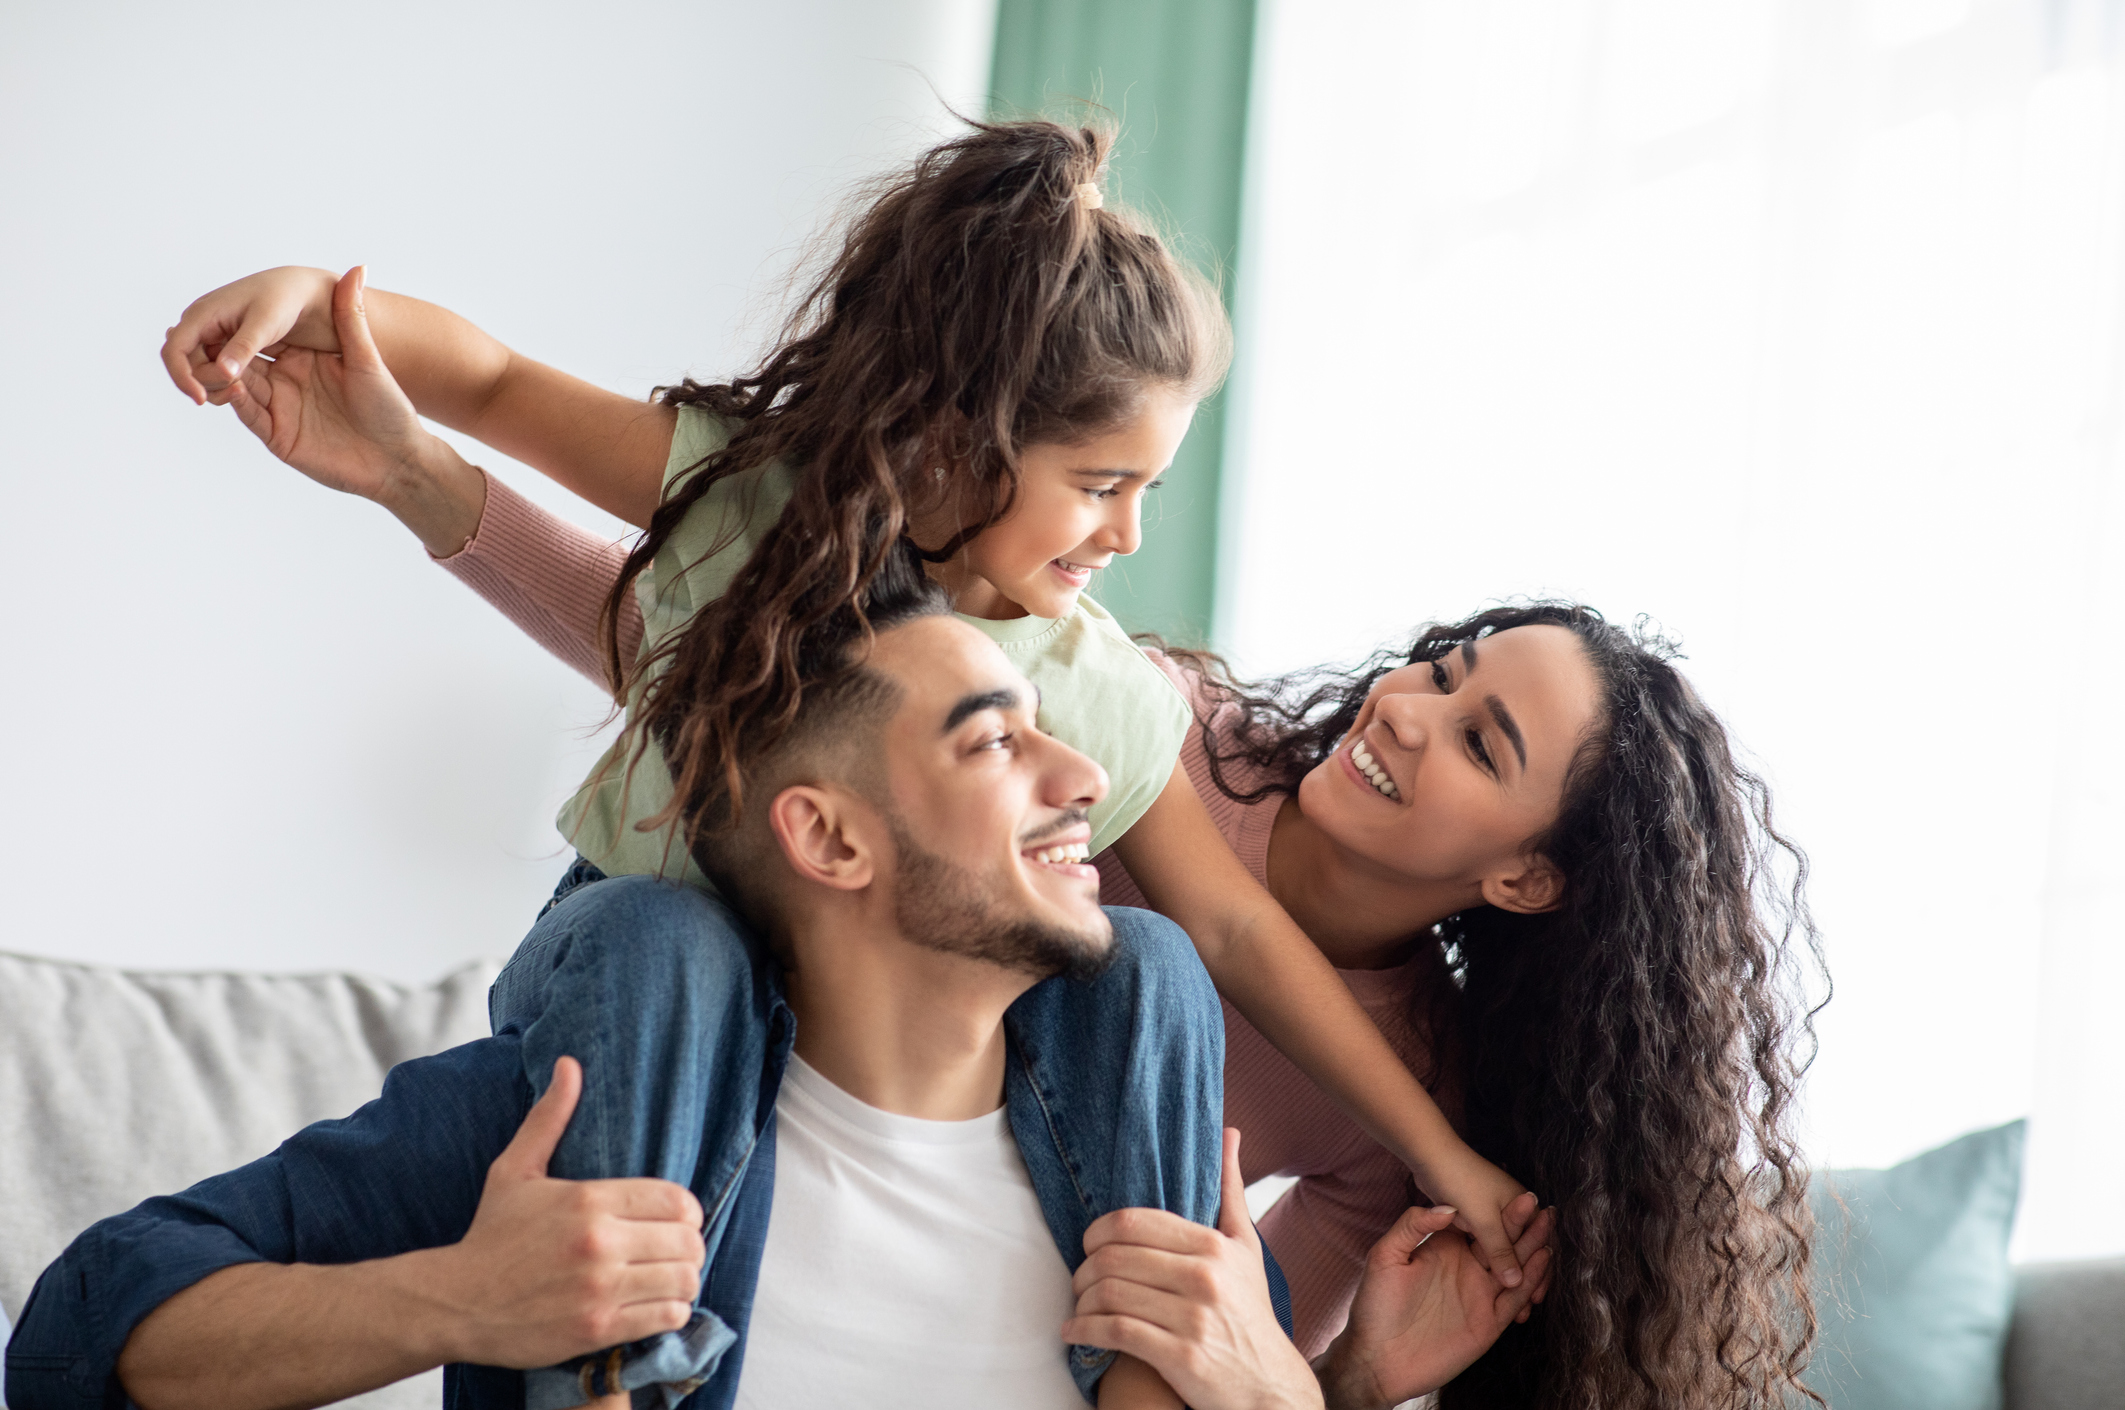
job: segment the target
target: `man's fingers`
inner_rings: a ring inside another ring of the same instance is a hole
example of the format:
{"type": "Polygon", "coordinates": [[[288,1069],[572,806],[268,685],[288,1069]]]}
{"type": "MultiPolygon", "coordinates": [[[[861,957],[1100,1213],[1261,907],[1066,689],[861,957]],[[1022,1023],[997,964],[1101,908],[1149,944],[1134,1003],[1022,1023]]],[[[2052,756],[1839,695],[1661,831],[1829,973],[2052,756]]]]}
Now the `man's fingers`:
{"type": "Polygon", "coordinates": [[[1223,1130],[1221,1197],[1218,1227],[1221,1232],[1250,1248],[1258,1248],[1258,1239],[1246,1199],[1246,1188],[1239,1161],[1241,1134],[1237,1128],[1227,1127],[1223,1130]]]}
{"type": "Polygon", "coordinates": [[[581,1182],[586,1189],[596,1192],[605,1210],[621,1219],[673,1224],[698,1231],[704,1222],[701,1207],[692,1192],[676,1183],[653,1177],[634,1177],[581,1182]]]}
{"type": "Polygon", "coordinates": [[[1211,1291],[1204,1262],[1194,1257],[1135,1245],[1110,1244],[1087,1258],[1072,1277],[1072,1291],[1080,1295],[1102,1280],[1118,1278],[1184,1295],[1210,1296],[1211,1291]]]}
{"type": "Polygon", "coordinates": [[[1128,1208],[1104,1214],[1088,1228],[1084,1240],[1085,1251],[1090,1254],[1111,1243],[1135,1244],[1184,1254],[1208,1255],[1218,1247],[1219,1233],[1168,1211],[1145,1208],[1128,1208]]]}
{"type": "Polygon", "coordinates": [[[581,1093],[582,1075],[579,1063],[572,1057],[557,1058],[547,1092],[535,1103],[507,1148],[496,1159],[492,1168],[519,1178],[544,1178],[549,1161],[572,1116],[581,1093]]]}
{"type": "Polygon", "coordinates": [[[680,1223],[615,1220],[604,1226],[602,1250],[611,1260],[627,1265],[687,1264],[698,1268],[704,1260],[704,1244],[698,1229],[680,1223]]]}
{"type": "Polygon", "coordinates": [[[612,1299],[624,1307],[645,1303],[680,1300],[690,1303],[698,1295],[701,1284],[701,1270],[697,1265],[669,1261],[630,1265],[616,1281],[612,1299]]]}
{"type": "Polygon", "coordinates": [[[1066,1343],[1110,1349],[1133,1356],[1154,1368],[1178,1356],[1185,1349],[1179,1339],[1166,1330],[1136,1318],[1113,1314],[1100,1314],[1088,1316],[1073,1316],[1062,1325],[1062,1338],[1066,1343]]]}
{"type": "Polygon", "coordinates": [[[1192,1314],[1202,1308],[1199,1300],[1121,1278],[1107,1278],[1095,1283],[1078,1297],[1073,1315],[1080,1317],[1103,1315],[1129,1316],[1178,1335],[1185,1335],[1189,1331],[1192,1314]]]}
{"type": "Polygon", "coordinates": [[[613,1345],[621,1345],[684,1327],[691,1316],[692,1304],[690,1296],[684,1300],[675,1298],[639,1303],[623,1308],[613,1320],[606,1340],[613,1345]]]}

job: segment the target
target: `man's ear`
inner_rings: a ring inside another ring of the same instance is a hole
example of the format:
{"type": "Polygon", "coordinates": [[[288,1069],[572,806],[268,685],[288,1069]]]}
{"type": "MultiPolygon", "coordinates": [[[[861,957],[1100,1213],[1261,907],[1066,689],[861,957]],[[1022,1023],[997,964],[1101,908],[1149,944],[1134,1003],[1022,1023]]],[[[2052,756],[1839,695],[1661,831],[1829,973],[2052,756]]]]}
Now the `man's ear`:
{"type": "Polygon", "coordinates": [[[1520,914],[1537,914],[1554,910],[1563,901],[1565,878],[1550,860],[1538,854],[1529,854],[1518,859],[1512,867],[1484,878],[1481,887],[1484,901],[1493,907],[1520,914]]]}
{"type": "Polygon", "coordinates": [[[847,792],[812,785],[793,785],[780,791],[768,804],[768,823],[786,861],[801,881],[852,892],[870,886],[875,873],[875,859],[867,835],[856,814],[860,806],[847,792]]]}

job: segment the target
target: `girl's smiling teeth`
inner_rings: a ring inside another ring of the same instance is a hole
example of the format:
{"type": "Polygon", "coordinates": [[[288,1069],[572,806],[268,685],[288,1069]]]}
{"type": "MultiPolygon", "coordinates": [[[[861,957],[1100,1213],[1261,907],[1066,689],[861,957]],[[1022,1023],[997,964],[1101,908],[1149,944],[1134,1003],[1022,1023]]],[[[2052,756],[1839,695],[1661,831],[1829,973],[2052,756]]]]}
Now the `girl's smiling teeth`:
{"type": "Polygon", "coordinates": [[[1367,749],[1361,738],[1353,741],[1350,751],[1350,757],[1353,764],[1378,792],[1390,799],[1398,798],[1397,785],[1367,749]]]}
{"type": "Polygon", "coordinates": [[[1069,560],[1058,558],[1051,561],[1051,565],[1063,576],[1080,585],[1088,580],[1094,569],[1091,565],[1080,564],[1069,560]]]}

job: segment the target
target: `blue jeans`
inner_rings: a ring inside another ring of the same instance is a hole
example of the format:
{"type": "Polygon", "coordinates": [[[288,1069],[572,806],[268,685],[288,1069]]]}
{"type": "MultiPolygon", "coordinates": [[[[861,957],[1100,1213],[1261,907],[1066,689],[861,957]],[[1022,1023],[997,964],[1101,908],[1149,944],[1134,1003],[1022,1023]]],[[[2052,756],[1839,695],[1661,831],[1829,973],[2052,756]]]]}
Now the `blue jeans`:
{"type": "MultiPolygon", "coordinates": [[[[494,1029],[520,1031],[526,1079],[542,1093],[558,1056],[571,1055],[584,1064],[584,1095],[548,1169],[562,1178],[655,1176],[687,1185],[703,1198],[710,1263],[728,1226],[731,1203],[773,1105],[774,1089],[760,1080],[769,1046],[787,1038],[768,1027],[774,966],[756,936],[718,897],[640,876],[609,879],[579,859],[490,992],[494,1029]]],[[[1213,1226],[1220,1201],[1223,1035],[1216,999],[1197,955],[1177,926],[1149,912],[1110,907],[1116,959],[1093,983],[1041,982],[1006,1013],[1008,1117],[1059,1250],[1072,1271],[1082,1262],[1084,1231],[1102,1214],[1124,1207],[1158,1207],[1213,1226]]],[[[673,1339],[708,1344],[697,1326],[627,1348],[615,1388],[595,1368],[532,1372],[526,1383],[532,1410],[548,1399],[573,1405],[582,1391],[661,1384],[680,1360],[673,1339]]],[[[1073,1346],[1070,1367],[1089,1400],[1114,1353],[1073,1346]]],[[[1288,1328],[1288,1295],[1272,1262],[1271,1281],[1288,1328]]]]}

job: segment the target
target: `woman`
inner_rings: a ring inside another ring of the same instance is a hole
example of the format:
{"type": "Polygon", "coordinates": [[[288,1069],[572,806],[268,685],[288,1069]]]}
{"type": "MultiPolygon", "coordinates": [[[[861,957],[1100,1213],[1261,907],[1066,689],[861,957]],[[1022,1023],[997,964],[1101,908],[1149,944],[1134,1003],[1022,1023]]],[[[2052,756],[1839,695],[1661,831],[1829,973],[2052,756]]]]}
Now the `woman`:
{"type": "MultiPolygon", "coordinates": [[[[1798,983],[1821,959],[1800,891],[1805,860],[1773,829],[1765,786],[1735,762],[1724,729],[1671,664],[1673,648],[1572,604],[1538,602],[1420,629],[1411,644],[1348,671],[1322,669],[1251,687],[1235,683],[1213,656],[1166,653],[1201,722],[1185,755],[1188,769],[1234,849],[1334,963],[1403,1056],[1433,1084],[1480,1152],[1525,1176],[1558,1209],[1557,1270],[1545,1309],[1445,1389],[1443,1405],[1669,1406],[1785,1404],[1812,1340],[1805,1175],[1787,1123],[1811,1031],[1798,983]]],[[[1241,1129],[1244,1177],[1299,1176],[1261,1226],[1290,1279],[1302,1351],[1318,1354],[1341,1326],[1368,1249],[1414,1198],[1404,1175],[1228,1007],[1227,1122],[1241,1129]]],[[[1124,871],[1106,858],[1104,901],[1142,904],[1124,871]]]]}

